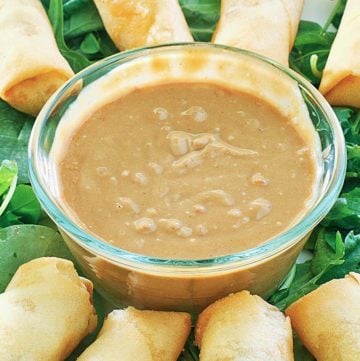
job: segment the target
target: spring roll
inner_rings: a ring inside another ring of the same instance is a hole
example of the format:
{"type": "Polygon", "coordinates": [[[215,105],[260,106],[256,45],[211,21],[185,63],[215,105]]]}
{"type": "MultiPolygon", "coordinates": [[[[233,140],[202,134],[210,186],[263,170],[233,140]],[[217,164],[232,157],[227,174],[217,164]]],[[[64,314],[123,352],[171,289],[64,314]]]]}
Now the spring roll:
{"type": "Polygon", "coordinates": [[[81,339],[94,330],[98,321],[92,303],[92,282],[79,278],[71,261],[55,258],[40,258],[29,262],[19,268],[4,293],[0,295],[0,361],[16,361],[20,360],[37,361],[63,361],[79,343],[81,339]]]}
{"type": "Polygon", "coordinates": [[[330,53],[325,66],[320,86],[320,91],[332,105],[336,105],[360,107],[360,15],[360,0],[348,0],[346,6],[338,32],[331,48],[330,53]]]}
{"type": "Polygon", "coordinates": [[[319,288],[298,300],[287,308],[286,313],[290,317],[294,329],[303,343],[318,361],[356,361],[360,360],[360,274],[355,273],[351,273],[344,278],[333,280],[319,287],[319,288]]]}
{"type": "Polygon", "coordinates": [[[191,325],[190,315],[186,313],[153,311],[140,311],[130,307],[124,310],[116,310],[109,314],[95,342],[87,348],[77,361],[132,361],[136,360],[147,361],[176,361],[180,355],[190,331],[191,325]]]}
{"type": "Polygon", "coordinates": [[[0,0],[0,47],[1,51],[0,60],[0,97],[16,109],[32,115],[36,115],[53,92],[74,74],[67,62],[59,52],[47,15],[39,0],[0,0]]]}
{"type": "Polygon", "coordinates": [[[275,60],[284,65],[288,65],[288,57],[295,39],[303,6],[303,0],[222,0],[220,18],[213,36],[213,42],[245,49],[257,53],[275,60]]]}
{"type": "Polygon", "coordinates": [[[200,361],[277,361],[294,360],[293,351],[292,331],[289,318],[285,317],[277,308],[269,304],[259,297],[251,294],[247,291],[243,291],[224,298],[212,304],[201,313],[197,322],[195,333],[196,342],[200,349],[200,361]]]}
{"type": "Polygon", "coordinates": [[[173,42],[187,42],[194,41],[181,9],[177,0],[120,0],[116,1],[110,0],[94,0],[107,31],[109,35],[119,50],[125,50],[140,47],[173,42]]]}

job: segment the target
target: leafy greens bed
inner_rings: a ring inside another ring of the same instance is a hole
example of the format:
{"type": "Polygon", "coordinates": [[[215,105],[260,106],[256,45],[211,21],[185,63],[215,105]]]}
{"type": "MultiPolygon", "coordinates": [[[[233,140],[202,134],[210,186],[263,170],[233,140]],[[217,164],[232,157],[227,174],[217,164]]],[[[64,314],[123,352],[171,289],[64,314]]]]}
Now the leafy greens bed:
{"type": "MultiPolygon", "coordinates": [[[[30,186],[27,171],[27,144],[34,119],[15,110],[0,100],[0,293],[4,290],[18,266],[34,258],[45,256],[57,256],[71,259],[71,255],[51,222],[42,210],[30,186]]],[[[342,126],[346,139],[348,158],[346,181],[343,190],[334,207],[312,234],[306,246],[312,257],[307,262],[295,265],[287,278],[276,292],[268,300],[282,310],[297,299],[333,278],[341,278],[351,271],[360,272],[360,110],[336,106],[335,111],[342,126]]],[[[51,21],[59,48],[76,73],[95,61],[117,52],[116,48],[106,33],[103,25],[92,0],[42,0],[51,21]]],[[[324,27],[310,21],[302,21],[290,59],[290,66],[318,86],[325,63],[345,6],[345,0],[339,0],[324,27]]],[[[179,0],[195,39],[199,41],[209,41],[219,14],[221,0],[179,0]]],[[[198,351],[191,338],[180,359],[184,361],[198,361],[198,351]]],[[[295,336],[295,352],[296,360],[306,361],[314,359],[298,341],[295,336]]],[[[95,336],[91,334],[68,360],[73,360],[95,336]]],[[[99,315],[104,315],[99,296],[94,296],[99,315]]]]}

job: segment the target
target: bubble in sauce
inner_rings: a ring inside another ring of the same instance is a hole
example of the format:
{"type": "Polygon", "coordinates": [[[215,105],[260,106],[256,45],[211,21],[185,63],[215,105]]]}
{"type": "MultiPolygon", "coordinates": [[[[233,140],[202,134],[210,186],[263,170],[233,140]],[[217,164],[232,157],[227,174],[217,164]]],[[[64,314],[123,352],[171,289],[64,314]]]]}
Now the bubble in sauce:
{"type": "Polygon", "coordinates": [[[153,112],[158,119],[162,121],[167,120],[169,116],[169,114],[168,110],[162,107],[158,107],[153,109],[153,112]]]}
{"type": "Polygon", "coordinates": [[[146,175],[145,174],[141,172],[137,172],[136,174],[135,172],[133,179],[135,182],[140,184],[141,185],[146,185],[148,183],[148,179],[146,175]]]}
{"type": "Polygon", "coordinates": [[[190,237],[192,235],[193,231],[191,227],[186,226],[182,226],[178,231],[177,234],[180,236],[185,238],[186,237],[190,237]]]}
{"type": "Polygon", "coordinates": [[[155,232],[157,228],[155,223],[153,219],[144,217],[145,218],[141,218],[134,221],[135,230],[140,233],[143,234],[155,232]]]}
{"type": "Polygon", "coordinates": [[[204,108],[200,106],[193,106],[191,107],[185,111],[181,112],[181,115],[190,116],[197,122],[202,122],[206,120],[208,116],[208,115],[204,108]]]}

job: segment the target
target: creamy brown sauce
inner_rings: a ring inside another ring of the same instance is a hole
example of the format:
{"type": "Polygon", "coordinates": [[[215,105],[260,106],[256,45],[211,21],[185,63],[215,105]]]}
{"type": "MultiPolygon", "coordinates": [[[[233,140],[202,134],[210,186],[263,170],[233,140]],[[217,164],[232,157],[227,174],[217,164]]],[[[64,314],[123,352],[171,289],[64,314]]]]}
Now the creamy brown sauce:
{"type": "Polygon", "coordinates": [[[251,95],[209,84],[185,83],[162,85],[139,89],[100,109],[75,132],[60,166],[60,179],[63,199],[83,226],[109,243],[132,252],[163,258],[205,258],[228,254],[252,248],[284,231],[307,209],[316,184],[316,165],[310,144],[306,143],[291,121],[264,101],[251,95]]]}

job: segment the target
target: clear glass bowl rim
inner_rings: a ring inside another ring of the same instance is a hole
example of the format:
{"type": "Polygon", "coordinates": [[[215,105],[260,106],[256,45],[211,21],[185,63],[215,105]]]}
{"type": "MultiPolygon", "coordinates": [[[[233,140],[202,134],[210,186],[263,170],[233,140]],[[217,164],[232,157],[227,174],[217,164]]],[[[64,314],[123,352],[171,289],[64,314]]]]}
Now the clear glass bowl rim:
{"type": "Polygon", "coordinates": [[[81,246],[92,253],[119,264],[127,264],[139,268],[156,266],[161,268],[161,272],[168,270],[190,272],[194,269],[208,271],[216,271],[229,269],[247,265],[271,257],[277,253],[294,245],[322,220],[335,202],[341,190],[345,176],[346,168],[346,150],[344,136],[340,125],[334,112],[325,99],[311,83],[298,73],[270,59],[246,50],[217,44],[196,42],[197,43],[172,43],[140,48],[128,51],[121,52],[99,61],[82,70],[65,83],[46,103],[36,120],[30,138],[28,152],[29,173],[31,182],[38,199],[54,222],[68,234],[81,246]],[[96,71],[121,61],[131,61],[134,57],[138,57],[158,49],[174,49],[179,48],[203,47],[223,50],[241,54],[274,67],[293,79],[311,94],[330,126],[334,137],[335,156],[334,161],[334,169],[326,189],[320,195],[318,200],[306,216],[288,230],[263,244],[248,250],[228,255],[205,259],[195,259],[187,260],[155,258],[126,251],[105,242],[82,229],[61,211],[47,191],[46,186],[38,175],[39,152],[41,152],[40,135],[48,119],[58,102],[73,84],[96,71]]]}

